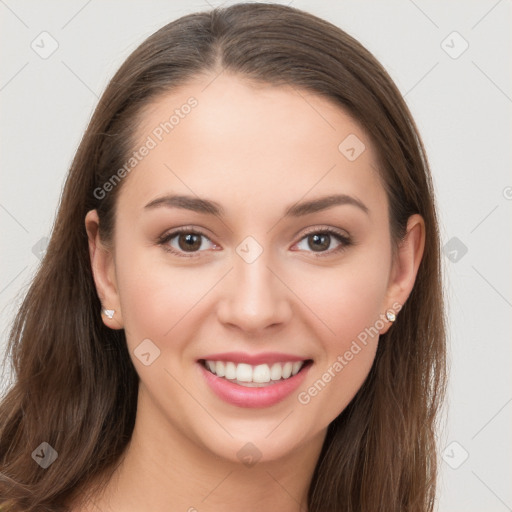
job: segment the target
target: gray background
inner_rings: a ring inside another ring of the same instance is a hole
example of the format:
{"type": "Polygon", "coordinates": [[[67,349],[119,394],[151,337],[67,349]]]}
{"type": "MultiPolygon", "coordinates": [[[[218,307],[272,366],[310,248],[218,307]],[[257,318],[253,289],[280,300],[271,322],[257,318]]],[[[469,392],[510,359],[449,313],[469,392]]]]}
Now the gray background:
{"type": "MultiPolygon", "coordinates": [[[[360,40],[383,63],[406,98],[424,139],[434,177],[441,220],[449,319],[451,376],[439,447],[442,458],[438,511],[512,511],[511,436],[512,405],[510,323],[512,303],[511,268],[511,210],[512,206],[511,145],[511,1],[450,1],[403,0],[379,2],[294,0],[285,2],[329,20],[360,40]]],[[[221,5],[221,1],[122,1],[76,0],[64,2],[0,0],[0,49],[1,153],[0,226],[2,239],[0,289],[0,356],[4,350],[8,327],[38,265],[53,222],[66,172],[97,100],[113,73],[136,46],[162,25],[186,13],[221,5]],[[59,47],[48,57],[53,44],[59,47]]],[[[10,379],[4,374],[1,388],[5,389],[10,379]]]]}

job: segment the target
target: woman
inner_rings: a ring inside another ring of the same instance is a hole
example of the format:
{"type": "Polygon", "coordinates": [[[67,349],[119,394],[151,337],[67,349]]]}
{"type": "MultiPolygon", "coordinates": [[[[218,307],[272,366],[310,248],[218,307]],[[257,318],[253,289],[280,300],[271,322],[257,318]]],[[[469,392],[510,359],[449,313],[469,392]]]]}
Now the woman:
{"type": "Polygon", "coordinates": [[[48,251],[13,325],[9,348],[17,380],[0,405],[0,504],[3,511],[261,510],[302,511],[433,511],[436,479],[435,421],[445,386],[445,340],[437,224],[430,173],[422,143],[411,115],[390,77],[368,51],[337,27],[295,8],[266,4],[242,4],[183,17],[154,33],[128,58],[104,92],[71,166],[48,251]]]}

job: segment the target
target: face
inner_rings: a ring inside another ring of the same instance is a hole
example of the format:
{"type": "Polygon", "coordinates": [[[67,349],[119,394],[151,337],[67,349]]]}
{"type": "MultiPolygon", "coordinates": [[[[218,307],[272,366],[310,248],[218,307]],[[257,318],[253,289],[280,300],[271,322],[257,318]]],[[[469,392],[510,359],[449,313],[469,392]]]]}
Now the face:
{"type": "Polygon", "coordinates": [[[105,307],[117,310],[114,319],[104,319],[111,328],[125,328],[130,355],[140,377],[140,410],[166,425],[167,430],[222,458],[238,461],[241,448],[249,441],[258,449],[263,460],[274,460],[302,447],[324,434],[329,423],[339,415],[361,387],[374,361],[379,335],[390,327],[385,311],[398,310],[407,293],[392,251],[386,194],[377,170],[377,157],[366,134],[341,108],[318,96],[291,88],[251,84],[238,77],[223,74],[216,79],[204,78],[158,99],[145,110],[134,151],[145,145],[149,148],[124,178],[118,199],[112,258],[105,260],[104,275],[96,264],[95,279],[105,307]]]}

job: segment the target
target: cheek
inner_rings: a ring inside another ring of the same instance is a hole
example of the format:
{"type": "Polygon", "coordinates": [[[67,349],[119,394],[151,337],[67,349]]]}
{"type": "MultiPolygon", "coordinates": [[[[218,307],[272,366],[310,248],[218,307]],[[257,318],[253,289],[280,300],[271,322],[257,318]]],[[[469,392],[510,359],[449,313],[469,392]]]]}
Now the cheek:
{"type": "Polygon", "coordinates": [[[174,336],[180,327],[182,321],[201,300],[218,278],[214,274],[208,280],[208,274],[181,267],[172,267],[162,262],[159,256],[155,258],[150,258],[141,250],[138,254],[135,250],[128,257],[118,262],[118,285],[124,324],[127,335],[128,343],[132,346],[146,338],[152,339],[163,349],[168,340],[172,339],[175,347],[179,342],[179,337],[174,336]]]}
{"type": "Polygon", "coordinates": [[[309,268],[300,273],[300,279],[296,274],[294,286],[297,294],[310,309],[324,327],[322,337],[327,345],[336,348],[343,348],[344,344],[358,336],[361,331],[374,325],[384,311],[384,304],[388,282],[390,261],[381,256],[377,257],[373,254],[361,252],[353,255],[336,268],[309,268]]]}
{"type": "Polygon", "coordinates": [[[304,272],[296,283],[305,302],[316,318],[312,320],[316,326],[315,331],[319,342],[317,347],[318,355],[316,371],[310,375],[298,396],[299,403],[307,405],[324,424],[328,424],[345,408],[359,390],[372,366],[377,348],[379,331],[383,326],[384,301],[388,283],[390,259],[371,253],[360,253],[336,269],[324,269],[323,273],[318,271],[304,272]]]}
{"type": "MultiPolygon", "coordinates": [[[[311,318],[324,333],[322,337],[335,349],[339,348],[366,328],[374,324],[383,311],[382,307],[389,273],[389,262],[382,256],[382,252],[369,249],[348,256],[339,266],[332,267],[295,262],[281,269],[281,274],[295,294],[288,299],[295,302],[301,310],[306,305],[302,314],[311,318]]],[[[166,264],[164,255],[141,248],[129,247],[116,262],[118,284],[125,329],[133,341],[152,336],[162,339],[177,326],[179,322],[195,308],[218,282],[224,270],[213,265],[208,268],[195,268],[186,264],[179,266],[166,264]]]]}

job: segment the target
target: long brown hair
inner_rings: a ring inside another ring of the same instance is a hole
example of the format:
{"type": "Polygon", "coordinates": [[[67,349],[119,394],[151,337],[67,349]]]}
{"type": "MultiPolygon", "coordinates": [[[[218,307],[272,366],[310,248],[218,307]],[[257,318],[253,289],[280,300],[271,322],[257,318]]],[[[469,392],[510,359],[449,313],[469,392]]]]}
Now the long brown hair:
{"type": "Polygon", "coordinates": [[[433,510],[437,477],[436,434],[438,411],[446,388],[445,334],[438,231],[430,172],[425,152],[414,121],[400,93],[382,66],[363,46],[338,27],[297,9],[273,4],[241,4],[185,16],[159,29],[133,52],[112,79],[101,98],[78,149],[67,178],[47,252],[13,323],[6,355],[12,362],[15,380],[0,405],[0,503],[3,511],[66,511],[65,503],[80,489],[86,489],[95,476],[115,469],[133,432],[139,379],[128,353],[124,331],[105,328],[100,315],[100,303],[93,280],[84,223],[86,212],[97,208],[102,240],[112,241],[116,201],[122,182],[102,198],[93,192],[112,177],[113,171],[122,167],[133,148],[135,129],[147,103],[204,73],[217,73],[223,69],[271,85],[287,84],[329,98],[354,117],[366,131],[376,149],[390,207],[390,232],[397,245],[404,236],[408,217],[418,212],[426,223],[426,246],[414,288],[392,328],[382,336],[370,374],[350,404],[329,426],[308,494],[308,512],[389,511],[425,512],[433,510]],[[45,441],[59,454],[51,466],[43,470],[33,459],[31,453],[45,441]]]}

